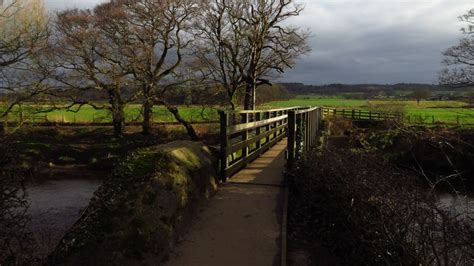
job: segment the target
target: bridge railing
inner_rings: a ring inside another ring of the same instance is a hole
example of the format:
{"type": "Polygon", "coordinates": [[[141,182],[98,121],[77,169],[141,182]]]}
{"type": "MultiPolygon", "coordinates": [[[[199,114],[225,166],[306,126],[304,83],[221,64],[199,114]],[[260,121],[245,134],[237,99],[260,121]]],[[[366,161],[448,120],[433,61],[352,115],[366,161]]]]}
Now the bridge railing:
{"type": "Polygon", "coordinates": [[[288,154],[290,162],[296,158],[301,152],[306,150],[317,143],[317,138],[320,133],[323,110],[321,107],[316,108],[304,107],[293,107],[280,109],[247,111],[220,111],[220,176],[222,181],[226,181],[226,179],[245,167],[248,163],[259,157],[260,155],[289,134],[288,144],[289,150],[288,154]]]}
{"type": "Polygon", "coordinates": [[[403,118],[403,116],[401,113],[391,112],[385,112],[368,110],[354,109],[344,109],[328,108],[324,108],[323,111],[325,117],[330,116],[336,116],[356,120],[380,121],[387,120],[397,120],[403,118]]]}
{"type": "Polygon", "coordinates": [[[267,110],[243,111],[220,111],[220,175],[222,180],[226,181],[227,177],[231,176],[240,170],[286,136],[286,130],[288,122],[288,112],[299,107],[287,108],[267,110]]]}
{"type": "Polygon", "coordinates": [[[295,160],[299,158],[303,153],[318,144],[322,131],[323,107],[317,107],[301,110],[291,110],[288,114],[288,133],[287,162],[287,166],[291,167],[295,160]]]}

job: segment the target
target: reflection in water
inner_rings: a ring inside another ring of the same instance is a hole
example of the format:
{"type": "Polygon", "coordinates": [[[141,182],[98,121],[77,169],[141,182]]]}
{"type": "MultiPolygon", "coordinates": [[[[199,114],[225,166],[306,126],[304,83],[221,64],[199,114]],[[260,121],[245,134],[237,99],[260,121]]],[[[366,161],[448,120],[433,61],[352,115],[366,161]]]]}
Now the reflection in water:
{"type": "Polygon", "coordinates": [[[469,214],[469,217],[474,218],[474,195],[464,195],[458,196],[454,194],[444,193],[438,194],[439,205],[444,208],[448,209],[453,215],[464,214],[469,214]]]}
{"type": "Polygon", "coordinates": [[[44,240],[50,242],[54,242],[60,239],[65,232],[79,217],[81,212],[88,204],[96,189],[102,184],[102,180],[86,179],[69,179],[67,180],[51,180],[39,183],[35,183],[29,184],[27,188],[30,205],[28,212],[31,216],[31,221],[30,228],[38,237],[42,238],[47,236],[50,239],[44,240]]]}

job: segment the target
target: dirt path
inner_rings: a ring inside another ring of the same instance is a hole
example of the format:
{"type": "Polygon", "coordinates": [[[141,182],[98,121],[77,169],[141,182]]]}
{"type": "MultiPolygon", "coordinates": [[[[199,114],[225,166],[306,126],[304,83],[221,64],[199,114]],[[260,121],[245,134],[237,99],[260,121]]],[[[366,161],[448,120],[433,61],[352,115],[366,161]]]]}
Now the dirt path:
{"type": "Polygon", "coordinates": [[[286,141],[282,141],[232,178],[229,183],[221,185],[217,193],[197,216],[183,240],[176,248],[166,265],[172,266],[205,265],[209,266],[216,265],[281,265],[281,223],[283,207],[283,189],[280,185],[283,180],[283,173],[285,165],[284,150],[286,146],[286,141]]]}

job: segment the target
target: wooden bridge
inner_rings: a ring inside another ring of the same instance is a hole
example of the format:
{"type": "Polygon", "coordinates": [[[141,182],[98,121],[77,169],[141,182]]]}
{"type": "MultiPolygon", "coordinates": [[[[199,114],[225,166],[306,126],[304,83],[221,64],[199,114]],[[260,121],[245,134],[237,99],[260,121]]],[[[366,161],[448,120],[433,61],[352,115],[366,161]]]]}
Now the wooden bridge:
{"type": "Polygon", "coordinates": [[[167,265],[286,265],[286,206],[288,194],[283,182],[285,167],[290,165],[306,150],[317,144],[322,130],[323,109],[319,107],[313,108],[294,108],[252,111],[229,111],[220,113],[221,133],[220,175],[222,182],[217,193],[199,215],[190,229],[188,234],[172,255],[167,265]]]}
{"type": "Polygon", "coordinates": [[[247,111],[224,111],[220,112],[220,145],[221,149],[220,160],[220,174],[222,181],[225,181],[276,144],[287,137],[286,152],[288,165],[292,164],[296,158],[306,150],[317,144],[322,128],[323,108],[319,107],[295,107],[282,109],[247,111]]]}

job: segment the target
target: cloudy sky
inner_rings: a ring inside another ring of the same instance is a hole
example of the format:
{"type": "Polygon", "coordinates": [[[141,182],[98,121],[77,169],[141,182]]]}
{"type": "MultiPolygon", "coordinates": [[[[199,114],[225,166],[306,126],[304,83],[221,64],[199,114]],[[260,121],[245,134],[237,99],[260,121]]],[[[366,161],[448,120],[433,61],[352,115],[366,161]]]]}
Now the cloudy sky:
{"type": "MultiPolygon", "coordinates": [[[[310,29],[312,33],[310,41],[312,52],[299,60],[295,68],[287,72],[281,80],[311,84],[344,83],[376,83],[387,84],[403,82],[426,83],[437,83],[437,74],[440,69],[441,53],[447,48],[455,44],[463,36],[459,30],[464,25],[456,19],[474,6],[473,0],[298,0],[305,4],[305,10],[300,17],[292,19],[291,24],[310,29]]],[[[91,7],[101,0],[45,0],[50,9],[69,7],[91,7]]]]}

